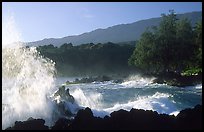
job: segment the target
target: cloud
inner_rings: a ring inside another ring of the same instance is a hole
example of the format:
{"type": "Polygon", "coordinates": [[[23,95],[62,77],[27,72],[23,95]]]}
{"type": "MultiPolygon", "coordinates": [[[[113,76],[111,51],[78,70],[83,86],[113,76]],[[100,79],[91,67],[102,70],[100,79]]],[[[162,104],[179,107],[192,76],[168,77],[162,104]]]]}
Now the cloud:
{"type": "Polygon", "coordinates": [[[81,17],[89,19],[94,17],[94,16],[88,8],[81,8],[79,12],[81,16],[81,17]]]}
{"type": "Polygon", "coordinates": [[[91,14],[83,14],[83,17],[86,18],[93,18],[95,16],[91,14]]]}

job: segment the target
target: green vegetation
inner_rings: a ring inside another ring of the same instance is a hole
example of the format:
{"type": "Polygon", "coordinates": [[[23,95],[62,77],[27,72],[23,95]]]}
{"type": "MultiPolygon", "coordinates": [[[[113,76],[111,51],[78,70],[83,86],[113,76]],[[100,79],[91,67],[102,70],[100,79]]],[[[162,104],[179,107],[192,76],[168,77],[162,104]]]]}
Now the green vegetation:
{"type": "Polygon", "coordinates": [[[135,71],[135,68],[128,66],[127,59],[132,55],[133,51],[135,48],[135,41],[133,42],[128,42],[124,43],[116,44],[110,42],[103,44],[100,43],[96,44],[91,43],[87,44],[83,44],[78,46],[74,46],[70,43],[68,44],[66,43],[60,46],[59,48],[52,45],[39,46],[37,49],[41,54],[42,55],[53,60],[56,64],[57,74],[61,76],[84,76],[89,75],[87,76],[108,75],[119,75],[119,76],[131,73],[133,71],[135,71]]]}
{"type": "Polygon", "coordinates": [[[190,75],[197,74],[202,72],[202,22],[197,22],[196,27],[192,27],[188,19],[184,19],[178,20],[173,10],[172,9],[168,15],[162,14],[162,21],[158,27],[154,27],[153,31],[148,30],[142,34],[132,55],[128,61],[129,64],[135,66],[143,71],[148,74],[159,75],[163,74],[168,75],[168,73],[173,73],[179,75],[190,75]]]}

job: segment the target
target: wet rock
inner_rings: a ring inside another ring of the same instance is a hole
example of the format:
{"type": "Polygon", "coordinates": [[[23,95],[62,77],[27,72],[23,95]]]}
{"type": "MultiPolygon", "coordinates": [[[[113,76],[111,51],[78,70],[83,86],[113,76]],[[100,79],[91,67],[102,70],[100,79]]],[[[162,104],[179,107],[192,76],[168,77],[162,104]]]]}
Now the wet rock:
{"type": "Polygon", "coordinates": [[[6,129],[7,130],[48,130],[48,126],[44,125],[45,121],[42,119],[35,119],[29,118],[29,120],[21,122],[22,121],[16,121],[14,126],[6,129]]]}
{"type": "Polygon", "coordinates": [[[51,129],[52,130],[68,130],[69,128],[69,126],[71,122],[70,120],[63,118],[61,118],[57,120],[55,124],[51,129]]]}
{"type": "Polygon", "coordinates": [[[153,83],[157,83],[161,84],[166,83],[168,85],[180,87],[191,86],[196,85],[200,83],[202,83],[202,74],[188,76],[184,76],[177,74],[171,73],[167,73],[169,74],[165,74],[159,75],[155,80],[154,78],[153,83]]]}
{"type": "Polygon", "coordinates": [[[74,103],[74,101],[75,101],[73,96],[71,95],[70,95],[68,87],[65,91],[65,86],[61,86],[58,90],[54,95],[55,96],[59,96],[64,100],[68,102],[74,103]]]}
{"type": "Polygon", "coordinates": [[[91,77],[87,77],[80,79],[76,78],[78,79],[74,79],[76,80],[72,82],[67,81],[66,83],[67,85],[70,84],[87,83],[97,82],[101,82],[108,81],[112,80],[112,78],[104,75],[103,76],[91,77]]]}

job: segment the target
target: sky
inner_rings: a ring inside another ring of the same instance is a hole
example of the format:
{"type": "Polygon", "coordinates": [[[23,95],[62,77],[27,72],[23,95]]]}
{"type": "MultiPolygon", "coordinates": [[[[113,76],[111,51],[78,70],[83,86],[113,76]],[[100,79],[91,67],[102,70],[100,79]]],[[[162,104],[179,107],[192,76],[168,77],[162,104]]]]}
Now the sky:
{"type": "Polygon", "coordinates": [[[15,25],[21,34],[24,42],[28,42],[40,40],[47,38],[59,38],[74,35],[78,35],[83,33],[92,31],[100,28],[104,29],[114,25],[132,23],[140,20],[152,18],[156,17],[160,17],[162,13],[167,14],[172,8],[177,14],[195,11],[202,11],[202,2],[2,2],[2,21],[6,20],[10,16],[12,15],[15,21],[15,25]]]}

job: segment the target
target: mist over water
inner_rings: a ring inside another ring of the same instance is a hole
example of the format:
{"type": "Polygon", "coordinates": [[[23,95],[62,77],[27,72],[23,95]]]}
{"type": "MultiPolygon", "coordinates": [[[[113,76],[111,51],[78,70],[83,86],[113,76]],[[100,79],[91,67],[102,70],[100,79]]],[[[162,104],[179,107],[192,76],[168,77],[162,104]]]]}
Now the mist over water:
{"type": "Polygon", "coordinates": [[[154,82],[152,81],[156,78],[152,77],[143,77],[140,75],[132,75],[126,79],[121,85],[128,87],[136,87],[141,88],[142,86],[146,86],[152,83],[154,82]]]}
{"type": "Polygon", "coordinates": [[[52,114],[53,107],[51,103],[48,98],[50,94],[50,92],[54,86],[54,75],[55,69],[54,64],[51,60],[43,58],[39,55],[35,47],[27,48],[21,43],[20,44],[21,39],[19,34],[15,26],[15,22],[12,16],[7,19],[2,19],[4,20],[2,25],[3,29],[2,34],[3,39],[2,54],[2,129],[6,128],[13,125],[15,121],[21,121],[26,120],[30,117],[37,118],[41,118],[45,119],[48,124],[51,118],[52,114]]]}

